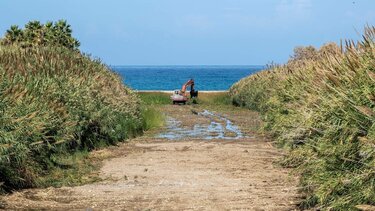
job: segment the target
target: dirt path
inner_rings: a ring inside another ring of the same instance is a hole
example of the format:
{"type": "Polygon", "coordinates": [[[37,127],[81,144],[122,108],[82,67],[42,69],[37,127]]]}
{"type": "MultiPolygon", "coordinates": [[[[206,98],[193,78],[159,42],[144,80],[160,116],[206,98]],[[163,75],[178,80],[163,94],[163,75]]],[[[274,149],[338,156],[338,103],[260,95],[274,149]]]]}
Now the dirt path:
{"type": "Polygon", "coordinates": [[[103,181],[97,183],[76,187],[71,187],[40,189],[31,189],[15,193],[4,198],[6,202],[6,209],[29,209],[80,210],[84,209],[103,210],[232,210],[244,209],[255,210],[293,210],[298,200],[295,177],[289,175],[287,171],[272,163],[282,155],[266,139],[254,133],[259,122],[256,114],[244,110],[234,111],[227,111],[220,114],[216,113],[207,114],[199,108],[193,108],[189,106],[167,106],[162,109],[169,116],[170,122],[167,128],[158,135],[149,136],[136,139],[113,150],[103,150],[93,153],[111,153],[115,155],[113,158],[105,161],[100,173],[103,181]],[[179,133],[187,130],[195,131],[198,135],[180,137],[179,133]],[[240,129],[240,133],[232,128],[240,129]]]}

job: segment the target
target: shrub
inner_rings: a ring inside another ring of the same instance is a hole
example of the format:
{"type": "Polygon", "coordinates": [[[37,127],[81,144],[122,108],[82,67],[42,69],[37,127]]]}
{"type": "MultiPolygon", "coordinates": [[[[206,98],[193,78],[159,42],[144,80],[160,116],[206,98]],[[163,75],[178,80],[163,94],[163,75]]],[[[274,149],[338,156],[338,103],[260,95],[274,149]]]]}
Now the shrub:
{"type": "Polygon", "coordinates": [[[352,41],[347,41],[344,48],[331,43],[324,46],[317,52],[311,50],[315,56],[310,56],[304,51],[298,51],[286,65],[274,67],[243,79],[231,87],[230,93],[235,104],[259,111],[265,121],[265,129],[274,135],[280,145],[289,148],[290,152],[283,162],[287,166],[297,167],[301,174],[301,182],[306,194],[306,198],[302,204],[302,209],[317,206],[328,209],[355,209],[355,205],[364,204],[375,205],[375,82],[375,27],[367,27],[362,41],[356,44],[352,41]]]}
{"type": "Polygon", "coordinates": [[[120,77],[111,71],[99,61],[67,48],[47,47],[22,48],[13,46],[0,46],[0,189],[8,191],[14,189],[35,186],[37,177],[47,174],[52,167],[60,165],[54,158],[61,154],[72,153],[77,150],[89,150],[104,145],[113,144],[142,133],[143,125],[139,99],[130,89],[124,86],[120,77]]]}

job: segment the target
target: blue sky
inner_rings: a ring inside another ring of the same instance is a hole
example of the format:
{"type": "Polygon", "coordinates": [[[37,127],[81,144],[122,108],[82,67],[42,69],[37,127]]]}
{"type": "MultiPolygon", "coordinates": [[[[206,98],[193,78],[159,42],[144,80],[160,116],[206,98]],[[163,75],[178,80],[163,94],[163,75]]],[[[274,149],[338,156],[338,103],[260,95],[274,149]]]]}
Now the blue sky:
{"type": "Polygon", "coordinates": [[[4,33],[9,26],[13,24],[22,26],[30,20],[39,20],[43,22],[50,20],[66,19],[72,26],[75,35],[82,43],[81,50],[101,59],[107,64],[114,65],[233,65],[266,64],[272,61],[279,63],[285,62],[292,53],[295,46],[306,45],[312,45],[318,47],[327,42],[332,41],[339,42],[341,38],[358,40],[365,24],[375,25],[375,0],[369,0],[220,0],[66,0],[62,1],[40,0],[0,0],[0,32],[4,33]]]}

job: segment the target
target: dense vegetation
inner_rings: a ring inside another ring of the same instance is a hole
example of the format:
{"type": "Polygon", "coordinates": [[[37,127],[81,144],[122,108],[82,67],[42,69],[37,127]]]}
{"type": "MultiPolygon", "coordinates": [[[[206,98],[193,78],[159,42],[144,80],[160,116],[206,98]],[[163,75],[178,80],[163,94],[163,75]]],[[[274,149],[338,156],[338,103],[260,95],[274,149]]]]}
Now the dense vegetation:
{"type": "MultiPolygon", "coordinates": [[[[82,54],[77,50],[78,44],[71,36],[69,26],[62,27],[67,34],[52,30],[53,36],[48,35],[51,24],[30,29],[31,21],[22,32],[22,38],[14,40],[8,31],[0,46],[0,191],[7,191],[19,188],[37,186],[40,178],[48,174],[55,168],[70,168],[63,159],[75,153],[117,143],[142,132],[145,125],[141,110],[139,98],[128,88],[123,85],[121,78],[98,61],[82,54]],[[42,43],[38,36],[42,34],[43,34],[42,43]],[[42,44],[44,39],[48,44],[42,44]],[[70,44],[64,41],[72,41],[70,44]]],[[[58,28],[66,22],[58,22],[52,28],[58,28]]]]}
{"type": "Polygon", "coordinates": [[[64,47],[73,50],[77,50],[80,45],[79,41],[72,36],[72,30],[70,25],[64,20],[60,20],[54,23],[49,21],[45,24],[42,24],[38,21],[31,21],[26,24],[24,29],[20,29],[17,25],[13,25],[7,30],[5,35],[1,41],[0,44],[4,46],[13,45],[17,45],[24,48],[46,46],[64,47]]]}
{"type": "Polygon", "coordinates": [[[265,129],[275,136],[279,144],[290,149],[290,153],[282,163],[287,166],[297,167],[301,174],[301,184],[306,194],[306,199],[301,203],[302,208],[315,207],[327,209],[342,210],[354,209],[360,204],[375,205],[375,38],[375,27],[367,27],[361,42],[347,41],[343,48],[331,43],[323,46],[319,51],[312,47],[296,48],[295,54],[286,65],[269,67],[269,69],[243,79],[237,83],[229,90],[235,104],[259,111],[262,115],[265,122],[265,129]]]}

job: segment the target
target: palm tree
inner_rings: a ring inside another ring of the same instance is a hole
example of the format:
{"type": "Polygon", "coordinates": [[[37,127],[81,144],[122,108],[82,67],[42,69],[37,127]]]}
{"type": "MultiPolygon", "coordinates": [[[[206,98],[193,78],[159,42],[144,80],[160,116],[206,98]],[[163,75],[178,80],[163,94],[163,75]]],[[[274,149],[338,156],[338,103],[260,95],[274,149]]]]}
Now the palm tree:
{"type": "Polygon", "coordinates": [[[6,32],[4,39],[2,41],[3,44],[7,44],[8,45],[13,44],[17,42],[20,42],[23,38],[23,31],[16,25],[12,25],[6,32]]]}
{"type": "Polygon", "coordinates": [[[54,43],[56,39],[54,30],[53,26],[53,22],[49,21],[43,26],[44,38],[46,43],[52,44],[54,43]]]}
{"type": "Polygon", "coordinates": [[[72,27],[64,20],[60,20],[56,22],[54,26],[55,38],[57,38],[56,43],[58,45],[60,45],[66,47],[70,49],[76,49],[78,48],[80,44],[79,41],[72,37],[72,31],[70,27],[72,27]]]}
{"type": "Polygon", "coordinates": [[[77,50],[80,45],[79,41],[72,36],[72,30],[70,25],[64,20],[60,20],[54,23],[50,21],[43,25],[38,21],[31,21],[25,25],[25,29],[23,30],[18,27],[19,26],[14,25],[7,31],[5,36],[0,42],[1,44],[6,45],[17,43],[21,44],[22,47],[43,46],[49,45],[56,46],[60,46],[68,48],[73,50],[77,50]]]}
{"type": "Polygon", "coordinates": [[[43,43],[44,36],[43,31],[43,25],[38,21],[31,21],[25,25],[25,29],[24,31],[25,37],[25,41],[32,46],[44,44],[43,43]]]}

